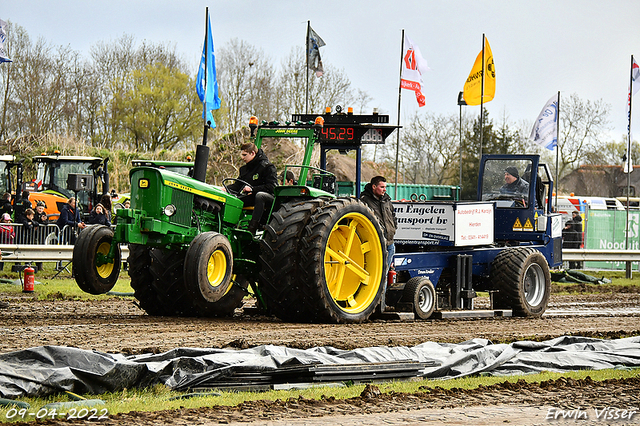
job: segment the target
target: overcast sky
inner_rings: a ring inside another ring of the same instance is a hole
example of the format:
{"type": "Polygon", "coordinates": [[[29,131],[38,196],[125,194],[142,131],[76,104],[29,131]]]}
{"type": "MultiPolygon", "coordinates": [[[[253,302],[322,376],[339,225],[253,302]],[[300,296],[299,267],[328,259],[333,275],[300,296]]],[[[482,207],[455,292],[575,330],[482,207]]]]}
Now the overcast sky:
{"type": "MultiPolygon", "coordinates": [[[[371,106],[391,115],[392,123],[396,121],[401,37],[402,28],[420,49],[432,70],[425,75],[426,106],[419,110],[445,114],[458,114],[457,97],[482,46],[483,32],[491,45],[496,67],[496,94],[494,100],[485,104],[491,118],[500,122],[505,114],[511,123],[527,120],[532,123],[548,99],[560,90],[562,98],[573,93],[586,100],[602,100],[611,106],[612,137],[619,141],[626,130],[625,105],[629,80],[630,56],[636,54],[640,63],[640,0],[408,0],[403,1],[359,0],[280,0],[264,1],[242,0],[207,1],[133,0],[0,0],[0,18],[23,26],[33,39],[43,37],[57,45],[66,45],[85,54],[95,42],[114,40],[126,33],[134,36],[137,41],[170,42],[196,70],[203,43],[205,7],[209,6],[215,47],[221,47],[234,37],[262,49],[277,65],[296,46],[304,45],[307,19],[327,44],[321,50],[322,61],[343,70],[355,87],[366,91],[373,99],[371,106]]],[[[414,94],[403,89],[401,116],[404,120],[418,110],[414,94]]],[[[636,100],[633,111],[634,128],[640,128],[640,104],[636,100]]],[[[466,110],[479,115],[479,105],[466,110]]]]}

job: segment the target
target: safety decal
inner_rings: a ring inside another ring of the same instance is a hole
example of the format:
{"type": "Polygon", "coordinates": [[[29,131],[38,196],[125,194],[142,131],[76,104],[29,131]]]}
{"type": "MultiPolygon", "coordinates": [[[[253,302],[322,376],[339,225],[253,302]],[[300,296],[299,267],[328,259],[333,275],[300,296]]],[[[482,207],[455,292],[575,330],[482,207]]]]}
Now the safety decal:
{"type": "Polygon", "coordinates": [[[516,220],[513,226],[513,231],[522,231],[523,229],[522,224],[519,218],[516,218],[516,220]]]}
{"type": "Polygon", "coordinates": [[[528,217],[523,227],[525,231],[533,231],[533,226],[531,221],[528,217]]]}

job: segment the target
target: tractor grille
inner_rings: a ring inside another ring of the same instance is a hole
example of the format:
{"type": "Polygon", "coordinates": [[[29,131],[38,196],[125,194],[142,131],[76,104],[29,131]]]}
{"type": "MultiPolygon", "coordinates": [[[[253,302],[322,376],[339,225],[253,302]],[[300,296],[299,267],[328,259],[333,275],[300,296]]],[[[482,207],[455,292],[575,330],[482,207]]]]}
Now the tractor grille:
{"type": "Polygon", "coordinates": [[[170,218],[170,222],[176,224],[187,226],[191,226],[191,220],[193,201],[193,194],[175,189],[174,189],[172,193],[172,198],[171,203],[177,207],[176,214],[170,218]]]}

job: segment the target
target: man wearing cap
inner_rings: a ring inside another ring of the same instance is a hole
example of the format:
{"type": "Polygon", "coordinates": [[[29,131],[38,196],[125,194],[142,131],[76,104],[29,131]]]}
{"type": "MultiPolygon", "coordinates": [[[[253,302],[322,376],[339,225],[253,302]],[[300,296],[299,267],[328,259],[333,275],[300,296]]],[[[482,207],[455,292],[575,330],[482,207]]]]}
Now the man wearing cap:
{"type": "Polygon", "coordinates": [[[510,166],[505,169],[504,177],[505,183],[500,189],[500,194],[512,195],[522,197],[526,200],[528,197],[529,187],[529,183],[520,177],[517,168],[513,166],[510,166]]]}

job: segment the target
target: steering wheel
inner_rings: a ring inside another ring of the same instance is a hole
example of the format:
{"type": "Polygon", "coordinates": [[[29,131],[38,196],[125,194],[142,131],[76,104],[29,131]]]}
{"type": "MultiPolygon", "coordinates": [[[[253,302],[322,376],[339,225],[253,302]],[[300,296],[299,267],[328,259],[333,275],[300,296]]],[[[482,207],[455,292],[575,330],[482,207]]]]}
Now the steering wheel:
{"type": "Polygon", "coordinates": [[[510,207],[527,207],[523,200],[522,196],[517,196],[519,195],[515,194],[490,194],[487,200],[490,201],[499,200],[503,200],[512,201],[513,203],[510,207]]]}
{"type": "Polygon", "coordinates": [[[223,179],[222,184],[228,193],[237,197],[241,195],[242,195],[242,190],[245,186],[249,186],[252,190],[253,189],[251,185],[248,183],[242,180],[235,178],[227,178],[223,179]],[[238,183],[242,184],[242,185],[239,191],[230,188],[227,184],[228,181],[233,181],[233,183],[238,183]]]}

